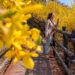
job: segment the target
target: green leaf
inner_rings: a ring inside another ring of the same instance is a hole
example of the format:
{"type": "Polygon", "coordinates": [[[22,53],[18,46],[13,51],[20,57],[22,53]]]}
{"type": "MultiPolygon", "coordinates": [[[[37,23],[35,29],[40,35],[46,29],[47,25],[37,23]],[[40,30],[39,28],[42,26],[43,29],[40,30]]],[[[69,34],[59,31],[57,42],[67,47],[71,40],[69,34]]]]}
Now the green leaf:
{"type": "Polygon", "coordinates": [[[15,13],[16,15],[16,11],[8,10],[5,14],[1,14],[0,16],[0,20],[4,20],[2,19],[13,16],[15,13]]]}
{"type": "Polygon", "coordinates": [[[36,42],[37,45],[40,45],[41,43],[42,37],[40,36],[36,42]]]}

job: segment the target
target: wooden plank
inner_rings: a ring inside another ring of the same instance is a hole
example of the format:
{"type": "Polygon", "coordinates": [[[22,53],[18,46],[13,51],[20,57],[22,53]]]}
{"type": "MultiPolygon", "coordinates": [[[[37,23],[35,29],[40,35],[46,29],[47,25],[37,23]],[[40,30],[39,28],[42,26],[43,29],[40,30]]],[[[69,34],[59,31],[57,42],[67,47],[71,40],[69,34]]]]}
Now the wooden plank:
{"type": "Polygon", "coordinates": [[[13,62],[11,63],[6,72],[4,75],[25,75],[25,69],[22,65],[22,62],[21,61],[16,64],[13,64],[13,62]]]}

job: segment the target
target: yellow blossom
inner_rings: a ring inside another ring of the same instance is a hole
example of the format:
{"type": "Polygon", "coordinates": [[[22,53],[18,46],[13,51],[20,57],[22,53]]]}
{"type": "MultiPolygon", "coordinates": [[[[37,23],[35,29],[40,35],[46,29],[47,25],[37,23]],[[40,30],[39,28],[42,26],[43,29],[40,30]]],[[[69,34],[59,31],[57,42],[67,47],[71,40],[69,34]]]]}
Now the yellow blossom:
{"type": "Polygon", "coordinates": [[[41,46],[37,46],[36,51],[40,52],[41,50],[41,46]]]}
{"type": "Polygon", "coordinates": [[[13,60],[13,63],[16,64],[19,60],[16,56],[13,60]]]}
{"type": "Polygon", "coordinates": [[[8,60],[11,60],[13,58],[14,54],[14,51],[13,53],[10,49],[5,55],[6,58],[7,56],[8,60]]]}
{"type": "Polygon", "coordinates": [[[40,35],[40,31],[38,29],[34,28],[32,30],[31,28],[32,39],[35,41],[37,41],[40,35]]]}
{"type": "Polygon", "coordinates": [[[29,52],[30,56],[34,57],[38,57],[38,54],[35,52],[30,52],[30,54],[29,52]]]}
{"type": "Polygon", "coordinates": [[[13,42],[14,47],[20,50],[22,50],[22,49],[21,45],[17,42],[13,42]]]}
{"type": "Polygon", "coordinates": [[[39,30],[35,28],[30,29],[30,28],[27,23],[27,20],[32,17],[31,14],[33,12],[36,10],[36,11],[40,9],[42,9],[43,5],[39,4],[29,5],[31,2],[31,0],[29,0],[29,3],[28,0],[26,1],[28,2],[24,3],[24,0],[3,0],[2,2],[2,6],[6,11],[0,15],[0,28],[1,30],[0,35],[1,39],[0,40],[2,39],[2,41],[0,41],[0,46],[2,47],[4,43],[8,48],[9,48],[11,49],[7,51],[9,52],[6,52],[5,57],[7,57],[9,61],[10,60],[13,58],[14,65],[15,64],[19,61],[21,60],[26,68],[31,69],[35,68],[34,67],[34,62],[32,58],[33,57],[38,57],[37,50],[37,48],[39,52],[40,46],[39,48],[37,47],[41,44],[39,42],[41,41],[39,40],[40,34],[40,30],[39,30]]]}
{"type": "Polygon", "coordinates": [[[27,40],[26,46],[30,49],[36,48],[34,47],[36,46],[34,42],[35,41],[30,40],[27,40]]]}
{"type": "Polygon", "coordinates": [[[34,63],[31,57],[29,56],[25,56],[23,59],[23,63],[25,67],[29,69],[33,69],[34,67],[34,63]]]}

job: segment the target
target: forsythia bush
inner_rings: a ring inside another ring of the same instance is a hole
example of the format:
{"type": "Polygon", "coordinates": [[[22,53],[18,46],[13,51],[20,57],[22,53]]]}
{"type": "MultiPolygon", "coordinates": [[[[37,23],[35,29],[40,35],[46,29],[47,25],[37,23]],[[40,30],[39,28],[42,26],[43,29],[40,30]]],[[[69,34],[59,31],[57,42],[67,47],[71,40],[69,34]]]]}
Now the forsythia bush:
{"type": "Polygon", "coordinates": [[[74,7],[69,7],[61,4],[55,1],[49,1],[51,2],[47,5],[44,5],[44,10],[43,8],[40,13],[40,10],[34,12],[32,13],[37,14],[37,18],[39,18],[41,20],[46,20],[48,15],[48,13],[53,12],[54,14],[54,21],[56,22],[59,17],[60,22],[59,23],[59,27],[57,28],[61,29],[63,27],[61,26],[66,26],[68,31],[73,31],[71,30],[75,29],[75,16],[74,18],[75,14],[75,5],[72,6],[74,7]]]}
{"type": "Polygon", "coordinates": [[[0,6],[1,4],[0,13],[0,47],[2,47],[4,45],[8,46],[6,47],[10,49],[8,51],[5,55],[6,58],[7,56],[8,60],[11,60],[13,57],[13,62],[16,63],[20,60],[22,60],[25,67],[29,69],[33,69],[34,67],[34,63],[32,57],[36,57],[38,56],[37,51],[38,53],[41,49],[40,42],[41,42],[41,38],[40,31],[38,29],[34,28],[30,29],[27,23],[26,23],[27,21],[31,16],[30,12],[31,14],[34,11],[43,9],[43,5],[39,4],[35,4],[33,5],[29,4],[32,2],[29,0],[25,2],[22,0],[0,0],[0,6]]]}

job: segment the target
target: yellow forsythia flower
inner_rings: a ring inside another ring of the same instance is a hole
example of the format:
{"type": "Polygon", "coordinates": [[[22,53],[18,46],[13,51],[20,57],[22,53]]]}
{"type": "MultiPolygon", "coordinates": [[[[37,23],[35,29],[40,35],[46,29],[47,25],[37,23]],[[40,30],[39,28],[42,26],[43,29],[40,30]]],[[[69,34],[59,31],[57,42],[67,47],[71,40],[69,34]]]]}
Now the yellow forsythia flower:
{"type": "Polygon", "coordinates": [[[28,13],[36,12],[34,11],[43,9],[43,5],[41,4],[33,4],[35,5],[30,5],[25,7],[23,11],[22,9],[23,13],[27,14],[28,13]]]}
{"type": "Polygon", "coordinates": [[[3,41],[1,39],[0,41],[0,47],[1,49],[4,45],[3,41]]]}
{"type": "Polygon", "coordinates": [[[31,57],[29,56],[25,56],[23,59],[23,63],[25,67],[29,69],[33,69],[34,67],[34,63],[31,57]]]}
{"type": "Polygon", "coordinates": [[[41,46],[37,46],[36,51],[40,52],[41,50],[41,46]]]}
{"type": "Polygon", "coordinates": [[[23,51],[19,50],[19,51],[16,55],[18,59],[22,59],[26,54],[27,56],[27,53],[23,51]]]}
{"type": "Polygon", "coordinates": [[[32,39],[35,41],[37,41],[40,35],[40,31],[38,29],[34,28],[32,30],[31,28],[32,39]]]}
{"type": "Polygon", "coordinates": [[[29,24],[25,24],[30,17],[31,19],[31,14],[29,13],[32,13],[40,9],[42,9],[43,5],[39,4],[29,5],[31,2],[31,0],[27,0],[26,4],[25,2],[24,4],[24,0],[3,0],[2,3],[3,8],[7,11],[5,12],[1,15],[0,16],[0,28],[1,30],[0,35],[3,41],[0,41],[0,46],[4,45],[3,44],[4,41],[4,43],[7,47],[11,49],[11,50],[8,51],[5,55],[6,58],[7,56],[8,60],[11,60],[13,57],[13,61],[16,65],[17,62],[21,60],[26,68],[31,69],[35,68],[34,67],[34,62],[32,58],[33,57],[38,57],[38,54],[35,52],[40,51],[40,45],[39,47],[41,39],[40,36],[40,30],[39,30],[35,28],[29,29],[31,28],[27,25],[29,24]],[[24,48],[23,46],[24,44],[24,48]],[[25,4],[27,5],[24,5],[25,4]]]}
{"type": "Polygon", "coordinates": [[[5,26],[8,28],[10,28],[12,23],[7,23],[5,26]]]}
{"type": "Polygon", "coordinates": [[[35,52],[30,52],[30,54],[29,52],[30,56],[34,57],[38,57],[38,54],[35,52]]]}
{"type": "Polygon", "coordinates": [[[13,60],[13,63],[16,64],[19,60],[16,56],[13,60]]]}
{"type": "Polygon", "coordinates": [[[35,45],[34,41],[30,40],[27,40],[26,46],[30,49],[35,48],[36,45],[35,45]]]}
{"type": "Polygon", "coordinates": [[[29,29],[28,23],[27,25],[26,23],[23,27],[24,31],[28,31],[29,29]]]}
{"type": "Polygon", "coordinates": [[[10,50],[5,54],[5,58],[6,57],[9,59],[7,60],[11,60],[14,55],[14,51],[13,53],[12,50],[10,50]]]}
{"type": "Polygon", "coordinates": [[[18,42],[14,42],[13,44],[15,48],[18,48],[16,49],[22,50],[22,47],[21,46],[18,42]]]}
{"type": "Polygon", "coordinates": [[[29,20],[27,19],[31,18],[31,14],[27,14],[26,16],[25,14],[24,20],[29,20]]]}

